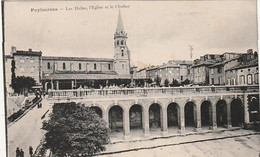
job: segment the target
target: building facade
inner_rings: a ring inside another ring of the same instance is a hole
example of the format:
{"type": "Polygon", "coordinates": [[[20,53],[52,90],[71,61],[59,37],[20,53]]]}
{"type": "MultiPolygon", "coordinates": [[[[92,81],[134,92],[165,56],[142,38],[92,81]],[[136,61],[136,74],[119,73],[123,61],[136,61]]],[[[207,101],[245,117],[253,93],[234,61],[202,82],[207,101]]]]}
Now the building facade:
{"type": "MultiPolygon", "coordinates": [[[[30,49],[27,51],[16,50],[16,48],[12,47],[11,55],[6,55],[5,59],[6,69],[6,82],[8,87],[11,84],[10,65],[13,60],[15,63],[15,76],[26,76],[34,78],[37,84],[42,84],[45,90],[51,89],[68,88],[68,89],[75,88],[83,87],[85,82],[88,80],[103,80],[106,82],[113,79],[130,79],[130,52],[127,45],[127,34],[124,29],[123,24],[122,17],[120,11],[119,12],[117,26],[116,30],[114,34],[114,58],[97,58],[75,57],[65,57],[43,56],[41,51],[33,51],[30,49]]],[[[12,92],[10,88],[7,88],[8,92],[12,92]]]]}

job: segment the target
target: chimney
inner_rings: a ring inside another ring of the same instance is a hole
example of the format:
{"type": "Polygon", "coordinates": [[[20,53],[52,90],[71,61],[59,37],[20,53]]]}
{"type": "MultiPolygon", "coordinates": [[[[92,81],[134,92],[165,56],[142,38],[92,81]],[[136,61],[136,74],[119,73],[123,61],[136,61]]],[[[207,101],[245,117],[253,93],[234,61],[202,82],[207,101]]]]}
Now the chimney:
{"type": "Polygon", "coordinates": [[[12,46],[11,47],[11,51],[10,56],[13,57],[13,53],[16,53],[16,47],[12,46]]]}
{"type": "Polygon", "coordinates": [[[29,48],[29,52],[32,52],[32,50],[33,49],[29,48]]]}

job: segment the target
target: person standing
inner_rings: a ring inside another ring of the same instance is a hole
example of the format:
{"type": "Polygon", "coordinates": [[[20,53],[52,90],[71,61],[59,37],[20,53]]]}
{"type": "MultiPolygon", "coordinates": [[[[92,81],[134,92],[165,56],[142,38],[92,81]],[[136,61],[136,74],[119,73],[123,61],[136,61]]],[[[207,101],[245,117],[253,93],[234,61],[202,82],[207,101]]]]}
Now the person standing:
{"type": "Polygon", "coordinates": [[[33,149],[31,145],[29,148],[29,151],[30,157],[32,157],[33,153],[33,149]]]}
{"type": "Polygon", "coordinates": [[[24,152],[21,148],[20,153],[20,157],[24,157],[24,152]]]}
{"type": "Polygon", "coordinates": [[[19,147],[17,147],[16,152],[16,157],[20,157],[20,152],[19,147]]]}

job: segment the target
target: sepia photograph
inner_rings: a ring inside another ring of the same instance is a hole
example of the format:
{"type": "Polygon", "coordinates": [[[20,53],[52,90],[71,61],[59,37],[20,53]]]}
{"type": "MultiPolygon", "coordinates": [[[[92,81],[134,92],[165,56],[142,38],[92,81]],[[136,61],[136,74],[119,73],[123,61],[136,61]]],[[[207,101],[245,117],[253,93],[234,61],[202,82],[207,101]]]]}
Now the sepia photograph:
{"type": "Polygon", "coordinates": [[[93,156],[116,157],[217,157],[260,157],[260,116],[259,93],[258,38],[257,0],[233,0],[163,1],[19,1],[7,0],[2,2],[3,65],[4,89],[4,109],[6,137],[6,157],[80,157],[93,156]]]}

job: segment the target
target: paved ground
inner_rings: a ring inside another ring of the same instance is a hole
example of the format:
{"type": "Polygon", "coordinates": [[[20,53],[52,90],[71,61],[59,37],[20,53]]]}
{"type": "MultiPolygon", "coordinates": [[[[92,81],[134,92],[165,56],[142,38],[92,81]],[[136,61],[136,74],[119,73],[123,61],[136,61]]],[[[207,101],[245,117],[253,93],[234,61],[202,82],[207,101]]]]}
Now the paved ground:
{"type": "Polygon", "coordinates": [[[22,148],[25,153],[25,157],[29,157],[29,146],[32,146],[35,151],[36,147],[40,144],[40,141],[44,134],[44,130],[41,130],[42,125],[42,121],[45,119],[41,120],[42,115],[49,109],[51,108],[51,107],[50,103],[49,105],[46,99],[42,100],[43,107],[38,109],[37,106],[35,107],[31,110],[23,117],[7,129],[8,135],[8,139],[7,137],[8,143],[8,157],[15,157],[15,153],[16,147],[22,148]]]}
{"type": "Polygon", "coordinates": [[[241,129],[234,131],[228,131],[216,133],[209,133],[201,135],[192,135],[181,137],[174,137],[162,139],[157,139],[145,141],[132,142],[120,143],[112,144],[107,146],[107,151],[101,156],[116,157],[143,157],[147,156],[152,157],[206,157],[210,156],[215,157],[257,157],[260,152],[260,134],[255,132],[241,129]]]}
{"type": "Polygon", "coordinates": [[[218,133],[210,133],[203,135],[191,135],[184,137],[174,137],[165,139],[161,139],[139,142],[118,143],[107,146],[107,151],[104,153],[118,152],[111,154],[105,154],[101,156],[114,157],[143,157],[147,156],[152,157],[206,157],[210,156],[211,157],[258,157],[260,150],[260,134],[255,135],[255,132],[248,131],[242,130],[237,131],[229,131],[218,133]],[[209,140],[213,138],[215,140],[209,140]]]}

